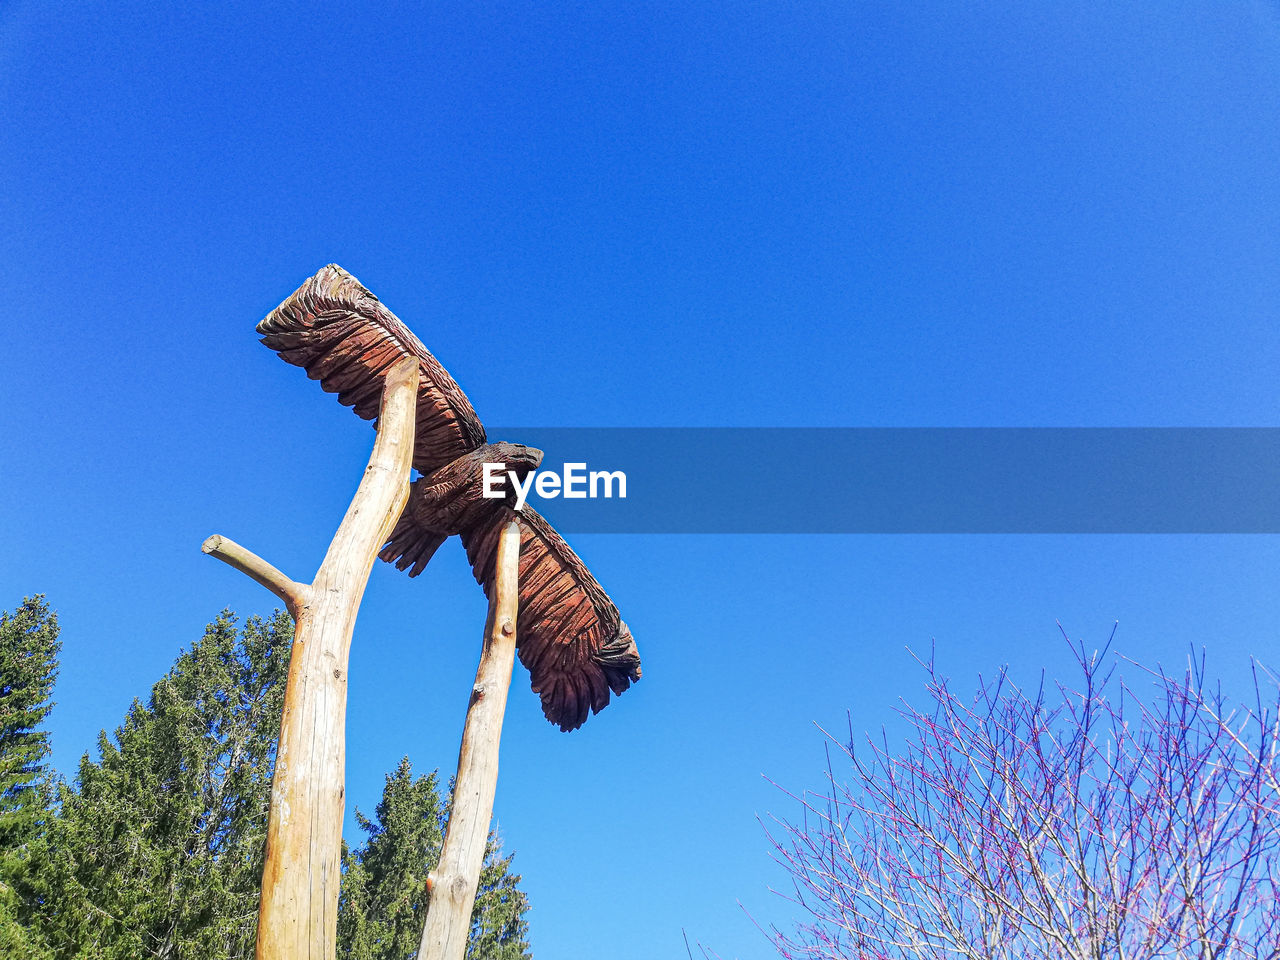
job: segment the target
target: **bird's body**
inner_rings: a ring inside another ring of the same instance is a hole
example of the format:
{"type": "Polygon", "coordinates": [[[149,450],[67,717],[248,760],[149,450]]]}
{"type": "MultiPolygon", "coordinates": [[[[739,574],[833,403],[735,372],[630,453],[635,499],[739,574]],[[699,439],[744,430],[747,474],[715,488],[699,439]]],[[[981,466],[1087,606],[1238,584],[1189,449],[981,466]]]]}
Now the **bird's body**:
{"type": "Polygon", "coordinates": [[[508,470],[521,480],[541,462],[542,451],[514,443],[489,443],[460,456],[410,484],[410,496],[401,520],[393,532],[383,558],[387,560],[400,559],[412,553],[411,559],[399,565],[401,569],[412,566],[411,577],[420,573],[441,543],[451,535],[465,535],[476,529],[493,525],[502,507],[513,507],[517,498],[508,481],[508,470]],[[487,498],[484,494],[484,467],[486,463],[503,464],[494,486],[504,494],[499,498],[487,498]],[[404,550],[398,550],[396,545],[404,541],[404,550]]]}
{"type": "Polygon", "coordinates": [[[419,527],[450,535],[460,533],[492,518],[492,514],[500,504],[515,505],[516,496],[508,481],[509,474],[514,474],[521,481],[541,463],[542,451],[519,444],[500,442],[487,444],[461,456],[414,482],[408,507],[419,527]],[[502,469],[496,472],[496,483],[491,484],[504,495],[496,499],[484,496],[484,464],[500,464],[502,469]]]}
{"type": "Polygon", "coordinates": [[[402,357],[417,357],[420,370],[413,463],[421,476],[412,484],[408,503],[380,557],[416,577],[440,545],[450,535],[460,535],[478,582],[491,593],[498,531],[512,518],[520,521],[518,649],[548,719],[566,731],[576,728],[641,676],[639,656],[630,633],[613,603],[578,557],[541,516],[527,505],[517,514],[506,473],[511,471],[521,480],[541,462],[541,451],[511,443],[487,443],[486,433],[464,393],[416,337],[359,282],[334,264],[314,275],[257,326],[264,342],[288,362],[298,365],[365,420],[377,416],[384,373],[402,357]],[[484,463],[504,463],[505,498],[484,497],[484,463]]]}

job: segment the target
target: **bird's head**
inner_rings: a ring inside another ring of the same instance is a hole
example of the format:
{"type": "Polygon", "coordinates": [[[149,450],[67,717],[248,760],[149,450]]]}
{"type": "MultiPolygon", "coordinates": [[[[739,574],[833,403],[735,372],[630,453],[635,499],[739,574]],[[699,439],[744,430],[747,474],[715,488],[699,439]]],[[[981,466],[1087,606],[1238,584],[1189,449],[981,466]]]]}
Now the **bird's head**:
{"type": "Polygon", "coordinates": [[[520,481],[539,466],[543,458],[543,450],[517,443],[499,442],[486,446],[485,460],[492,462],[502,462],[506,464],[506,471],[514,473],[520,481]]]}

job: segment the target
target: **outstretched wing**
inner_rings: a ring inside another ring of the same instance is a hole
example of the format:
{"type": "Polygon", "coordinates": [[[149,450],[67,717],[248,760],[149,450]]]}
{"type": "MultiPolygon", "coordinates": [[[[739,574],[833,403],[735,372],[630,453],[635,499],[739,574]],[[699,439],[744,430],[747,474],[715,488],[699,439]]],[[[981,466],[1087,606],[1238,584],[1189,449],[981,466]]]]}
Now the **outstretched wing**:
{"type": "Polygon", "coordinates": [[[256,326],[263,342],[288,362],[305,368],[308,375],[364,419],[373,420],[378,414],[386,369],[405,356],[418,358],[420,371],[413,466],[424,475],[485,443],[485,432],[472,406],[457,384],[413,333],[353,276],[332,263],[310,278],[256,326]]]}
{"type": "Polygon", "coordinates": [[[566,732],[583,725],[590,712],[598,712],[610,702],[610,691],[621,695],[641,674],[639,655],[629,630],[621,620],[617,608],[571,548],[537,512],[526,506],[519,514],[504,506],[495,511],[494,521],[461,534],[475,576],[490,596],[495,568],[495,552],[500,531],[510,519],[520,520],[519,604],[517,624],[518,654],[531,675],[533,691],[540,694],[545,717],[566,732]]]}

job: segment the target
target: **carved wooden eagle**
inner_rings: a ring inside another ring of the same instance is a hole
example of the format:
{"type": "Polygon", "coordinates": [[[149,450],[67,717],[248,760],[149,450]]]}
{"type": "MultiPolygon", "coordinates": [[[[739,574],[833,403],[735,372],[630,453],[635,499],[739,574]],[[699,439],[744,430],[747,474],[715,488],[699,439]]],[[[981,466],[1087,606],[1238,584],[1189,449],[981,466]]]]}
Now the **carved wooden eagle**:
{"type": "Polygon", "coordinates": [[[506,521],[520,520],[518,652],[541,699],[545,716],[566,731],[579,728],[591,712],[598,712],[641,675],[639,656],[631,634],[614,604],[575,553],[537,512],[526,505],[517,515],[510,500],[482,498],[481,463],[503,462],[521,478],[540,463],[542,452],[515,444],[490,444],[473,407],[453,379],[407,327],[351,275],[332,263],[318,272],[256,326],[263,342],[288,362],[299,366],[364,420],[378,416],[385,372],[403,356],[417,357],[420,367],[413,465],[421,475],[412,485],[408,505],[379,556],[417,577],[443,540],[454,533],[460,535],[477,581],[491,594],[497,538],[506,521]]]}

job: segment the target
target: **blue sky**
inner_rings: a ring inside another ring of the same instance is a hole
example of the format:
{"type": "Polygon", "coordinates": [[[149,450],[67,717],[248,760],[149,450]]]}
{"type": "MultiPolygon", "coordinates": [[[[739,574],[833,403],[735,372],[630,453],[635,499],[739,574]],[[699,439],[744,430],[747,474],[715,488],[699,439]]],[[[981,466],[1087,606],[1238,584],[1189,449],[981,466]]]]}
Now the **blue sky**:
{"type": "MultiPolygon", "coordinates": [[[[1280,426],[1280,10],[1274,2],[1109,4],[631,4],[375,5],[141,4],[12,2],[0,8],[0,254],[9,276],[0,391],[0,608],[42,591],[63,617],[63,667],[52,724],[56,765],[66,772],[222,608],[267,613],[274,597],[198,551],[212,532],[236,538],[297,578],[310,578],[353,490],[373,439],[368,427],[256,342],[252,325],[325,262],[341,263],[405,319],[462,385],[485,422],[562,426],[1280,426]]],[[[906,650],[930,647],[960,687],[1007,662],[1018,678],[1066,672],[1069,659],[1056,627],[1100,645],[1118,619],[1117,648],[1144,663],[1178,664],[1191,644],[1207,646],[1211,670],[1238,685],[1251,654],[1276,661],[1280,543],[1275,536],[590,536],[572,541],[623,610],[644,656],[645,680],[572,736],[548,726],[518,672],[504,735],[497,815],[532,899],[531,940],[539,958],[684,956],[681,927],[729,958],[771,955],[738,901],[763,921],[787,921],[757,817],[792,809],[762,773],[796,790],[818,784],[824,766],[817,723],[875,730],[923,686],[906,650]]],[[[348,797],[368,812],[401,754],[422,770],[452,767],[485,608],[456,542],[417,580],[375,567],[354,640],[349,708],[348,797]]]]}

